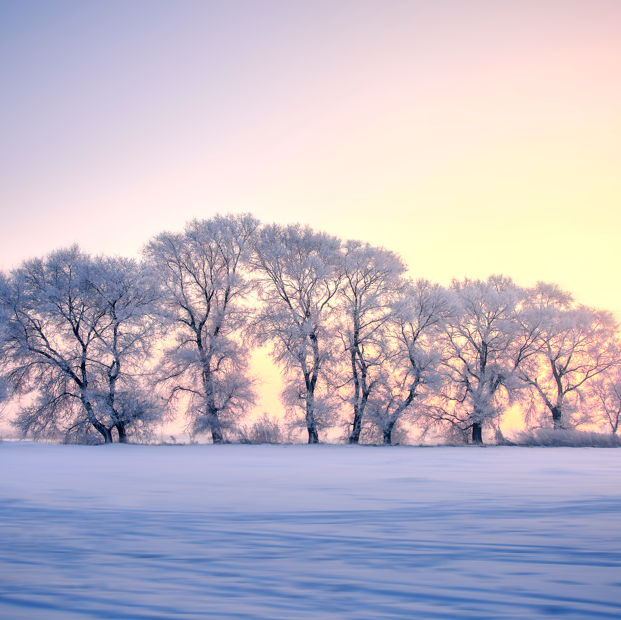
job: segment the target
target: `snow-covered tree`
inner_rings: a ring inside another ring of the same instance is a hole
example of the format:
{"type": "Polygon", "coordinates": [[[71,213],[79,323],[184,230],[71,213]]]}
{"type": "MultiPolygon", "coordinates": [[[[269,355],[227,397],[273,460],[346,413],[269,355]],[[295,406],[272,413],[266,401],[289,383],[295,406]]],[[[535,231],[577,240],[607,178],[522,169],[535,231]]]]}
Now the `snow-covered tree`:
{"type": "Polygon", "coordinates": [[[389,320],[389,330],[385,333],[389,346],[389,354],[383,364],[377,382],[377,387],[368,404],[369,418],[380,430],[385,444],[392,444],[392,433],[396,424],[407,415],[411,416],[417,402],[434,394],[440,382],[439,370],[442,359],[442,329],[450,313],[450,304],[445,289],[423,278],[413,282],[405,282],[398,298],[393,301],[393,311],[389,320]]]}
{"type": "Polygon", "coordinates": [[[451,319],[445,323],[443,372],[444,376],[444,386],[433,408],[429,410],[437,422],[449,425],[458,432],[464,433],[470,429],[473,443],[482,443],[482,433],[485,423],[498,417],[502,410],[502,395],[516,386],[515,369],[519,364],[523,353],[516,357],[516,350],[520,351],[524,333],[517,315],[524,296],[523,290],[516,286],[511,279],[500,275],[492,275],[486,281],[465,279],[461,281],[453,280],[450,289],[452,300],[451,319]]]}
{"type": "Polygon", "coordinates": [[[535,400],[545,405],[554,428],[572,427],[581,421],[580,410],[580,399],[592,380],[616,364],[616,339],[617,325],[611,313],[575,303],[571,295],[561,290],[555,285],[539,282],[529,293],[528,304],[531,314],[540,326],[537,342],[538,354],[529,358],[519,369],[520,378],[533,389],[535,400]]]}
{"type": "Polygon", "coordinates": [[[590,410],[591,416],[598,422],[605,425],[609,429],[612,434],[616,434],[619,429],[621,421],[621,365],[616,365],[601,373],[591,380],[587,392],[589,400],[590,410]]]}
{"type": "Polygon", "coordinates": [[[57,251],[44,258],[27,261],[2,281],[0,288],[0,306],[5,327],[0,364],[1,374],[17,394],[28,395],[29,404],[21,408],[14,423],[24,435],[42,436],[59,434],[82,441],[93,440],[93,431],[106,443],[113,442],[112,430],[116,428],[122,442],[130,432],[143,430],[160,419],[162,410],[153,398],[144,398],[139,387],[140,367],[148,350],[149,331],[145,329],[153,298],[145,289],[140,268],[133,261],[93,259],[75,247],[57,251]]]}
{"type": "Polygon", "coordinates": [[[335,345],[332,317],[335,296],[342,278],[340,243],[337,238],[298,225],[282,226],[273,224],[262,229],[256,240],[253,264],[258,281],[263,305],[255,322],[255,333],[258,340],[271,342],[274,358],[284,370],[287,380],[283,395],[283,402],[290,411],[299,410],[303,412],[309,443],[318,443],[318,428],[327,423],[330,416],[334,411],[320,385],[335,345]]]}
{"type": "Polygon", "coordinates": [[[358,443],[368,401],[381,383],[387,362],[391,354],[388,335],[389,322],[394,313],[394,302],[405,285],[402,276],[406,268],[400,258],[392,252],[356,241],[348,241],[343,247],[342,284],[337,295],[337,313],[336,328],[344,358],[334,375],[335,383],[340,386],[346,403],[352,407],[353,415],[348,439],[350,443],[358,443]]]}
{"type": "Polygon", "coordinates": [[[94,362],[98,363],[101,377],[99,391],[96,398],[97,408],[106,412],[118,434],[119,442],[126,443],[128,435],[137,437],[149,435],[152,427],[161,421],[165,411],[161,399],[154,393],[148,363],[152,359],[157,332],[156,317],[161,295],[153,274],[145,266],[132,259],[102,256],[92,260],[90,268],[85,275],[86,285],[94,295],[95,302],[105,313],[105,320],[95,324],[94,362]]]}
{"type": "Polygon", "coordinates": [[[250,348],[241,337],[241,331],[246,327],[250,312],[247,301],[253,285],[246,272],[251,240],[257,232],[259,222],[249,214],[216,216],[208,220],[194,220],[187,225],[183,233],[162,233],[149,242],[144,251],[145,257],[162,282],[164,314],[172,326],[163,349],[160,379],[168,388],[171,400],[185,395],[188,406],[186,413],[192,433],[210,433],[214,444],[224,441],[223,430],[241,416],[254,401],[253,381],[248,368],[250,348]]]}

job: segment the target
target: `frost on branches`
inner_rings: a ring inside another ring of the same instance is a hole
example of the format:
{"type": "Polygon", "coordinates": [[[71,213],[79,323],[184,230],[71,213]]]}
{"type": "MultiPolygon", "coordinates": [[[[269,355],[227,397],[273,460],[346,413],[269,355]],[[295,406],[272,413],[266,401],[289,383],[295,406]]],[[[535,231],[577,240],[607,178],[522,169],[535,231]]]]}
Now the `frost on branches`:
{"type": "Polygon", "coordinates": [[[392,434],[396,424],[406,416],[416,423],[426,409],[426,404],[439,387],[439,371],[442,358],[442,346],[440,340],[444,323],[450,310],[449,301],[445,291],[438,285],[422,278],[414,282],[404,282],[399,296],[393,303],[393,311],[388,326],[387,338],[389,356],[378,379],[378,386],[369,406],[369,417],[381,433],[384,445],[392,443],[392,434]]]}
{"type": "Polygon", "coordinates": [[[519,362],[513,354],[522,335],[517,314],[524,294],[510,279],[499,275],[489,276],[486,281],[465,279],[461,281],[453,280],[448,292],[450,296],[450,318],[444,323],[442,368],[443,384],[437,395],[436,402],[429,410],[429,418],[459,435],[470,431],[473,443],[482,443],[484,425],[498,417],[515,382],[515,369],[519,362]]]}
{"type": "Polygon", "coordinates": [[[4,379],[25,402],[14,423],[21,432],[35,437],[60,436],[66,441],[113,441],[114,433],[122,443],[131,435],[138,437],[148,434],[153,425],[160,421],[164,412],[162,405],[146,386],[140,369],[150,352],[155,334],[151,321],[157,297],[152,281],[135,261],[118,258],[92,258],[75,247],[57,251],[44,258],[28,261],[1,280],[0,287],[0,305],[4,326],[0,366],[4,379]]]}
{"type": "MultiPolygon", "coordinates": [[[[339,342],[339,350],[343,355],[341,362],[334,367],[332,384],[341,392],[344,403],[352,409],[353,415],[348,436],[349,443],[359,443],[363,421],[369,418],[367,408],[370,403],[378,412],[377,401],[373,400],[385,383],[386,368],[393,354],[389,340],[391,321],[394,316],[394,304],[404,285],[402,278],[406,268],[400,258],[390,251],[356,241],[349,241],[343,246],[342,279],[337,298],[335,327],[339,342]]],[[[376,414],[374,420],[381,419],[376,414]]]]}
{"type": "Polygon", "coordinates": [[[0,415],[14,410],[12,422],[24,436],[86,443],[149,440],[155,427],[178,413],[185,416],[189,435],[205,434],[213,441],[284,441],[303,430],[314,444],[335,428],[348,443],[369,442],[391,444],[415,430],[419,438],[479,443],[492,432],[501,441],[500,425],[510,405],[518,405],[527,426],[535,431],[603,428],[613,435],[618,432],[621,413],[621,349],[618,326],[611,313],[580,304],[556,285],[539,282],[534,288],[520,287],[504,275],[493,275],[485,280],[455,280],[446,288],[422,278],[408,278],[407,267],[394,252],[359,241],[345,241],[302,225],[262,225],[249,213],[190,221],[182,232],[162,232],[145,245],[142,261],[113,257],[93,257],[73,246],[27,262],[7,274],[0,272],[0,415]],[[256,403],[257,380],[250,374],[249,361],[253,346],[267,345],[282,373],[281,399],[285,407],[287,424],[268,416],[250,426],[241,424],[256,403]]]}
{"type": "Polygon", "coordinates": [[[241,337],[251,313],[246,301],[254,283],[248,278],[247,269],[251,239],[260,224],[250,214],[235,216],[217,216],[209,220],[195,220],[189,223],[183,233],[162,233],[145,246],[145,258],[161,280],[163,317],[170,327],[165,340],[158,373],[160,383],[167,387],[168,399],[184,401],[191,433],[210,433],[213,443],[221,443],[224,438],[223,431],[242,415],[254,401],[253,381],[248,370],[249,348],[241,337]]]}
{"type": "Polygon", "coordinates": [[[530,413],[541,411],[539,403],[544,405],[554,429],[571,428],[590,421],[591,415],[582,406],[587,387],[597,377],[613,368],[619,361],[619,348],[616,339],[617,325],[611,313],[575,303],[571,295],[561,290],[555,285],[540,282],[528,292],[528,304],[531,324],[539,325],[538,336],[535,342],[536,354],[520,367],[520,378],[531,388],[532,398],[530,413]]]}
{"type": "Polygon", "coordinates": [[[253,266],[258,280],[262,305],[254,325],[256,337],[272,343],[274,358],[284,371],[286,384],[283,393],[283,402],[290,412],[302,411],[309,443],[319,443],[318,429],[330,422],[334,409],[324,389],[325,369],[334,351],[334,337],[333,320],[335,297],[342,278],[340,251],[340,241],[336,238],[298,225],[284,226],[274,224],[264,227],[260,232],[254,246],[253,266]]]}

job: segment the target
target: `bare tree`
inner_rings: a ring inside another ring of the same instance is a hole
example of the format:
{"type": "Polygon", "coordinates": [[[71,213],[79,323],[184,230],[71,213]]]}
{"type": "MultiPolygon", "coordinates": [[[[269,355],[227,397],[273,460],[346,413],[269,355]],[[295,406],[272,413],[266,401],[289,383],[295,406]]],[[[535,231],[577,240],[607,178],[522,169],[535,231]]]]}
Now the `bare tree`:
{"type": "Polygon", "coordinates": [[[348,440],[350,444],[358,444],[368,401],[381,382],[385,366],[391,354],[388,341],[388,324],[394,313],[394,303],[397,296],[405,285],[401,278],[406,268],[400,258],[392,252],[356,241],[348,241],[343,248],[342,283],[337,296],[337,314],[336,329],[346,358],[335,373],[335,383],[345,391],[345,401],[353,408],[353,418],[348,440]]]}
{"type": "Polygon", "coordinates": [[[123,440],[128,429],[157,421],[161,412],[154,401],[141,399],[136,396],[136,372],[145,337],[144,324],[147,309],[140,303],[134,305],[139,296],[140,275],[134,270],[131,291],[119,289],[113,296],[120,315],[114,318],[110,304],[102,299],[101,291],[115,289],[109,278],[119,276],[122,262],[127,272],[138,268],[132,262],[112,261],[105,265],[74,248],[54,252],[45,258],[28,261],[1,281],[0,304],[6,330],[2,345],[3,353],[0,366],[3,378],[11,384],[17,393],[29,395],[30,404],[20,409],[14,423],[24,435],[42,436],[58,434],[84,441],[92,440],[92,433],[97,432],[105,443],[113,442],[112,429],[122,425],[119,438],[123,440]],[[122,409],[133,412],[128,418],[119,407],[108,406],[115,391],[121,394],[122,409]],[[109,346],[116,341],[116,359],[109,346]],[[110,373],[114,374],[113,386],[110,382],[110,373]]]}
{"type": "Polygon", "coordinates": [[[164,232],[148,243],[144,251],[146,258],[161,279],[164,295],[163,307],[173,329],[165,346],[160,371],[161,381],[168,386],[170,398],[188,396],[187,415],[192,433],[210,432],[214,444],[224,441],[223,430],[234,419],[239,418],[254,401],[253,381],[248,370],[249,346],[239,337],[250,316],[246,300],[253,287],[245,271],[251,240],[258,230],[259,222],[249,214],[217,216],[208,220],[192,220],[182,234],[164,232]]]}
{"type": "Polygon", "coordinates": [[[520,364],[524,351],[516,357],[516,350],[521,351],[522,345],[516,345],[524,336],[517,314],[524,296],[523,291],[513,283],[511,279],[500,275],[492,275],[486,281],[465,279],[461,281],[453,280],[450,289],[452,296],[452,319],[445,324],[445,358],[443,362],[444,386],[435,406],[429,409],[431,416],[438,422],[451,425],[461,432],[470,431],[473,443],[483,443],[482,431],[485,423],[497,417],[502,410],[501,389],[509,390],[514,387],[516,366],[520,364]]]}
{"type": "Polygon", "coordinates": [[[569,414],[577,412],[582,392],[595,377],[611,368],[616,362],[615,334],[618,328],[611,312],[597,310],[575,303],[570,294],[560,290],[557,286],[539,282],[529,293],[528,303],[532,314],[540,325],[537,341],[537,355],[531,357],[519,367],[519,376],[531,389],[550,414],[554,428],[559,429],[567,425],[573,426],[578,421],[567,418],[569,414]]]}
{"type": "Polygon", "coordinates": [[[439,384],[439,369],[442,359],[441,330],[450,314],[450,304],[445,289],[423,278],[413,282],[405,283],[398,299],[393,302],[393,312],[390,317],[390,330],[387,334],[391,352],[383,364],[376,391],[369,403],[369,417],[382,433],[384,444],[391,444],[393,430],[398,421],[411,412],[416,401],[423,397],[432,395],[439,384]]]}
{"type": "Polygon", "coordinates": [[[334,337],[330,320],[333,310],[334,298],[341,281],[340,243],[338,239],[299,225],[281,226],[274,224],[261,229],[255,244],[253,264],[258,279],[263,306],[255,323],[255,332],[258,338],[272,342],[274,359],[283,367],[288,380],[283,395],[283,401],[290,411],[300,408],[303,412],[309,443],[318,443],[318,429],[333,410],[319,395],[320,383],[334,346],[334,337]]]}

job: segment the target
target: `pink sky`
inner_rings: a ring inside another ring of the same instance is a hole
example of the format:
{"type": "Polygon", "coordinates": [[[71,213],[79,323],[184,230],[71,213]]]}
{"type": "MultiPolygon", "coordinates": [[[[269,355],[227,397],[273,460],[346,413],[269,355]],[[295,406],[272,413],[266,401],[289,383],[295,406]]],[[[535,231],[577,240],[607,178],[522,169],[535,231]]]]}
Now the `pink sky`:
{"type": "Polygon", "coordinates": [[[542,279],[559,283],[584,303],[610,309],[621,319],[621,244],[621,3],[616,0],[488,0],[368,1],[74,2],[23,2],[0,4],[0,268],[8,269],[25,259],[76,242],[92,253],[136,254],[149,237],[164,229],[180,230],[189,218],[248,210],[264,221],[302,222],[345,238],[359,238],[400,252],[415,276],[423,275],[447,285],[451,277],[483,277],[501,271],[525,286],[542,279]]]}

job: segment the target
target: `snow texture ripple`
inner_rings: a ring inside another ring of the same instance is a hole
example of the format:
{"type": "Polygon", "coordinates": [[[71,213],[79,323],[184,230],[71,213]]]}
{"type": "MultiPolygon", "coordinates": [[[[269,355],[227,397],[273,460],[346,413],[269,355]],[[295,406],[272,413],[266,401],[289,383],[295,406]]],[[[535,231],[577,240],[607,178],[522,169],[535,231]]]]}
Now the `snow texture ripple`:
{"type": "Polygon", "coordinates": [[[621,618],[621,450],[559,448],[382,448],[347,446],[65,446],[0,442],[0,617],[6,620],[205,618],[252,620],[358,619],[621,618]]]}

